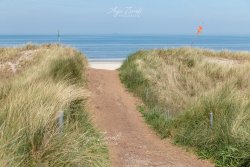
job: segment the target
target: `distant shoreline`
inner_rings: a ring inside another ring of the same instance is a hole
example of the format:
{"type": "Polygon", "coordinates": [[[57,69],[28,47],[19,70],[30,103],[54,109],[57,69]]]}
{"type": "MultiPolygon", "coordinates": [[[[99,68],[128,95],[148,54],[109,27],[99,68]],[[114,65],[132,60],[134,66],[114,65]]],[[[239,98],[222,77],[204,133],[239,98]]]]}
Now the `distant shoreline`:
{"type": "Polygon", "coordinates": [[[110,61],[104,60],[106,61],[89,61],[89,67],[95,69],[111,70],[116,70],[120,68],[123,62],[124,61],[110,61]]]}
{"type": "Polygon", "coordinates": [[[250,36],[209,36],[205,34],[200,36],[190,35],[137,35],[125,35],[121,34],[107,35],[61,35],[60,38],[60,43],[56,34],[54,35],[22,35],[0,36],[0,47],[14,47],[18,46],[21,47],[28,43],[33,44],[59,43],[63,45],[75,48],[83,53],[91,61],[99,62],[102,61],[121,61],[125,59],[130,55],[134,53],[139,50],[163,49],[185,47],[193,47],[216,50],[221,51],[221,50],[240,51],[250,51],[250,36]]]}
{"type": "Polygon", "coordinates": [[[88,61],[91,62],[122,62],[127,59],[124,58],[105,58],[97,59],[99,58],[92,59],[94,58],[89,58],[88,61]]]}

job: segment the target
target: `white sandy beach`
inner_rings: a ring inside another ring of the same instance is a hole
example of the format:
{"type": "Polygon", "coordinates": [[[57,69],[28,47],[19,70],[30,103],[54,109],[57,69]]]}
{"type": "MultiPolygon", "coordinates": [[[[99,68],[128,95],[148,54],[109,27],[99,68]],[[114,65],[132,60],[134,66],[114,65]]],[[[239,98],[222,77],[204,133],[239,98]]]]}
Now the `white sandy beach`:
{"type": "Polygon", "coordinates": [[[122,61],[99,61],[101,62],[94,61],[90,61],[89,64],[90,67],[96,69],[112,70],[116,70],[121,67],[122,63],[122,61]]]}

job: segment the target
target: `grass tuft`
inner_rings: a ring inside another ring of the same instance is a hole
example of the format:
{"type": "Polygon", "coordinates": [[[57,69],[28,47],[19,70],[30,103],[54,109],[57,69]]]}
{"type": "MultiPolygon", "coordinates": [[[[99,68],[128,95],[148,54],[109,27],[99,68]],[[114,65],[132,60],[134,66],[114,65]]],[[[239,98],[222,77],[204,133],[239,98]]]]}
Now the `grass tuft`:
{"type": "Polygon", "coordinates": [[[145,119],[162,138],[169,137],[173,138],[176,143],[194,149],[200,157],[214,160],[216,166],[241,167],[249,166],[250,162],[250,102],[250,77],[249,73],[250,67],[250,54],[245,52],[233,52],[225,51],[219,52],[207,50],[188,48],[180,48],[178,49],[155,50],[149,51],[139,51],[132,55],[125,61],[120,70],[120,77],[122,81],[129,89],[142,99],[145,105],[139,109],[143,115],[145,119]],[[210,112],[213,112],[214,121],[212,128],[210,124],[210,112]]]}
{"type": "Polygon", "coordinates": [[[9,60],[5,54],[6,61],[14,61],[18,60],[20,56],[27,56],[31,49],[36,51],[32,53],[32,59],[28,60],[24,59],[23,62],[28,61],[30,62],[18,67],[19,72],[15,73],[6,73],[6,77],[5,81],[0,80],[0,146],[0,166],[109,166],[108,151],[102,136],[93,126],[87,113],[87,101],[89,94],[85,87],[85,71],[87,62],[84,56],[73,49],[56,45],[44,45],[42,46],[28,46],[18,49],[14,49],[17,54],[22,54],[18,57],[13,57],[9,60]],[[63,112],[64,125],[58,125],[59,112],[63,112]]]}

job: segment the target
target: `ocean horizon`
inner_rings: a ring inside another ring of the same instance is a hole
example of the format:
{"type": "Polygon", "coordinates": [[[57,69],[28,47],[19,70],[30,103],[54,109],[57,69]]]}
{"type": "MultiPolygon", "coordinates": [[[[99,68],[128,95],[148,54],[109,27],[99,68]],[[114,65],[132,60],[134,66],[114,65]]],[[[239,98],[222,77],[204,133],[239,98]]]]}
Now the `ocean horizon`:
{"type": "Polygon", "coordinates": [[[124,60],[128,56],[133,53],[139,50],[148,49],[172,48],[181,47],[194,47],[211,49],[218,50],[245,51],[250,51],[250,36],[245,35],[225,35],[221,36],[217,35],[200,35],[202,36],[191,35],[136,35],[105,34],[107,35],[60,35],[60,42],[57,35],[0,35],[0,47],[5,47],[22,46],[28,43],[36,44],[53,43],[58,43],[76,48],[85,54],[89,60],[97,61],[106,60],[124,60]]]}

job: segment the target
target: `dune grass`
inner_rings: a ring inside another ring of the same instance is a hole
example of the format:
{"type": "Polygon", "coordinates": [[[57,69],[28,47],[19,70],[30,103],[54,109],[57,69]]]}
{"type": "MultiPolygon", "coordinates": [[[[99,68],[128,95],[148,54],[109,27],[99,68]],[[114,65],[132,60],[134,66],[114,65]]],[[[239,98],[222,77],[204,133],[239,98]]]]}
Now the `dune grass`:
{"type": "Polygon", "coordinates": [[[5,73],[5,78],[0,79],[0,155],[0,162],[1,166],[84,166],[109,166],[108,151],[101,135],[95,129],[89,119],[87,112],[87,99],[89,94],[85,87],[86,84],[85,73],[87,62],[82,54],[73,49],[56,45],[44,45],[42,46],[27,46],[23,48],[15,48],[1,49],[1,53],[4,53],[1,63],[12,62],[26,52],[34,51],[32,59],[26,60],[22,60],[22,65],[18,67],[18,72],[13,74],[10,70],[5,73]],[[64,124],[58,123],[60,113],[63,113],[64,124]]]}
{"type": "Polygon", "coordinates": [[[156,131],[162,138],[169,137],[173,138],[176,144],[187,146],[195,150],[200,157],[213,160],[217,166],[228,166],[232,167],[239,166],[243,167],[250,166],[250,72],[250,54],[245,52],[232,52],[226,51],[218,52],[207,50],[188,48],[180,48],[178,49],[157,50],[145,51],[139,51],[132,55],[125,61],[120,70],[120,78],[129,90],[133,92],[143,100],[145,105],[138,107],[147,121],[156,131]],[[210,124],[210,113],[213,113],[214,122],[212,128],[210,124]]]}

